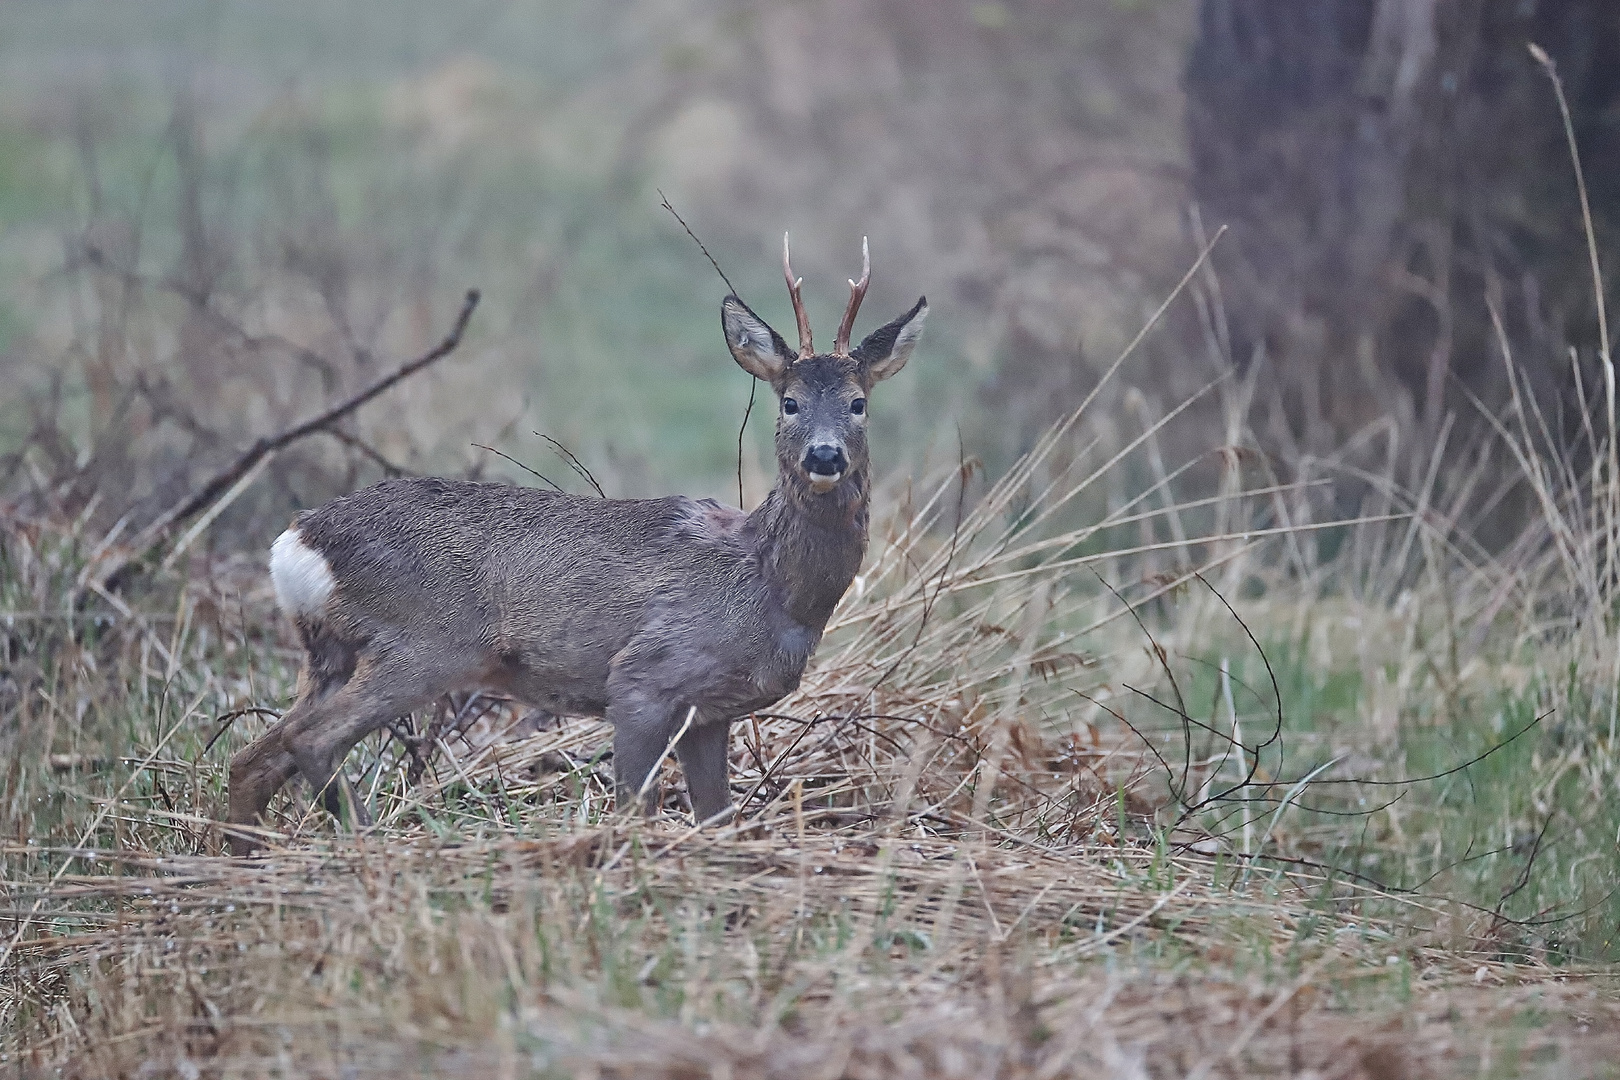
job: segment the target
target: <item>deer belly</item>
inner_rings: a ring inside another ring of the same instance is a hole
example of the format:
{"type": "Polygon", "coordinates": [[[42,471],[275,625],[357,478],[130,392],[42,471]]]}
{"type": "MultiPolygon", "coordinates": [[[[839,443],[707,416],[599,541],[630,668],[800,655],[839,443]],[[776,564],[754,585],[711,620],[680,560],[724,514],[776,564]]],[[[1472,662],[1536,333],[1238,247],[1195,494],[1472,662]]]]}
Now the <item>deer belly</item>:
{"type": "Polygon", "coordinates": [[[607,684],[611,654],[611,649],[574,646],[561,646],[544,652],[506,653],[499,657],[490,674],[490,688],[503,692],[529,705],[561,715],[600,716],[605,713],[608,699],[607,684]]]}

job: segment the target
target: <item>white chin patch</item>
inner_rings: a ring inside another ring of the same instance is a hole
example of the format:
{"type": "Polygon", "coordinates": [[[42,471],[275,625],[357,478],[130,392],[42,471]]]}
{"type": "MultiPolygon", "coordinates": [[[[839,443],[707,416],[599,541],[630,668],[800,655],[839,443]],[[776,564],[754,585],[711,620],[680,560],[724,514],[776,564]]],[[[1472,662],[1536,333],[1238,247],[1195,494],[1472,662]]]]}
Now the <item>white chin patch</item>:
{"type": "Polygon", "coordinates": [[[812,473],[810,477],[811,490],[817,494],[826,494],[836,487],[842,478],[842,473],[832,475],[812,473]]]}
{"type": "Polygon", "coordinates": [[[292,616],[316,614],[323,610],[336,585],[329,562],[318,550],[304,542],[297,529],[288,529],[271,544],[270,572],[278,603],[284,612],[292,616]]]}

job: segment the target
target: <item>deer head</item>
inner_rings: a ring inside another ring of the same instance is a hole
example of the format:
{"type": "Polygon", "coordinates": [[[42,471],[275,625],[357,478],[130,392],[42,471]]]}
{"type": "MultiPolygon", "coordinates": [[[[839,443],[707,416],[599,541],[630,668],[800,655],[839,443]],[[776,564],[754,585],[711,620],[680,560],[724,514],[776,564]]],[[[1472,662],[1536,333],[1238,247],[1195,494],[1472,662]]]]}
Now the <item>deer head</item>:
{"type": "Polygon", "coordinates": [[[770,385],[779,400],[775,442],[782,479],[819,497],[833,493],[848,476],[865,476],[868,463],[866,436],[868,395],[873,385],[896,374],[906,363],[920,335],[928,309],[923,297],[906,314],[872,332],[854,350],[849,347],[851,330],[870,281],[870,253],[863,237],[863,273],[858,281],[850,280],[851,295],[830,353],[815,353],[810,324],[801,296],[802,279],[796,278],[791,268],[788,237],[784,235],[783,268],[798,327],[798,352],[735,295],[728,296],[722,304],[722,323],[729,348],[741,368],[770,385]]]}

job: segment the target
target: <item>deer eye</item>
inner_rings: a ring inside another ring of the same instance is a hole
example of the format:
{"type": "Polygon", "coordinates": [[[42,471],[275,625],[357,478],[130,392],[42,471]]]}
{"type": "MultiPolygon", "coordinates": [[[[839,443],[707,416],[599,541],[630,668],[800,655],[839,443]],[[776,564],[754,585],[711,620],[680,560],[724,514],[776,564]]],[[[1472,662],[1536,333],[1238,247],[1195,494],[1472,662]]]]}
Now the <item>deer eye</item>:
{"type": "Polygon", "coordinates": [[[866,400],[863,398],[855,398],[850,405],[850,412],[855,415],[863,415],[866,410],[866,400]]]}
{"type": "Polygon", "coordinates": [[[782,409],[785,415],[796,415],[799,411],[799,405],[795,398],[789,397],[785,397],[782,401],[782,409]]]}

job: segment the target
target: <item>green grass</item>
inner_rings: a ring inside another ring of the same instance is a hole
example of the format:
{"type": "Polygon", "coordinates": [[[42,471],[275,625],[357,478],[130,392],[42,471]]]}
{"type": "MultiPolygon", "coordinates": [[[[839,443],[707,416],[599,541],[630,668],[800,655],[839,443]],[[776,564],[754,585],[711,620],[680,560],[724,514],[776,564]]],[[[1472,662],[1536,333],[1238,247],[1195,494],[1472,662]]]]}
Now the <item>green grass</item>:
{"type": "MultiPolygon", "coordinates": [[[[1307,789],[1283,820],[1308,856],[1397,890],[1410,889],[1500,913],[1503,956],[1538,951],[1549,962],[1615,962],[1620,908],[1612,866],[1620,809],[1606,794],[1615,778],[1601,716],[1579,698],[1561,709],[1552,708],[1544,685],[1522,691],[1489,687],[1448,700],[1418,700],[1401,712],[1394,740],[1351,765],[1328,770],[1323,779],[1357,775],[1379,781],[1384,787],[1349,785],[1307,789]],[[1341,814],[1387,803],[1388,810],[1349,822],[1307,809],[1313,805],[1341,814]],[[1420,784],[1400,785],[1402,779],[1433,776],[1420,784]]],[[[1298,777],[1366,739],[1358,705],[1363,681],[1358,670],[1324,670],[1282,643],[1266,651],[1283,692],[1283,740],[1293,764],[1279,771],[1276,756],[1264,759],[1273,773],[1298,777]]],[[[1266,673],[1252,656],[1233,666],[1234,680],[1266,688],[1266,673]]],[[[1272,700],[1254,701],[1246,714],[1247,734],[1275,714],[1272,700]]],[[[1215,679],[1194,679],[1190,699],[1209,701],[1215,679]]],[[[1255,814],[1264,824],[1275,808],[1264,805],[1255,814]]]]}

